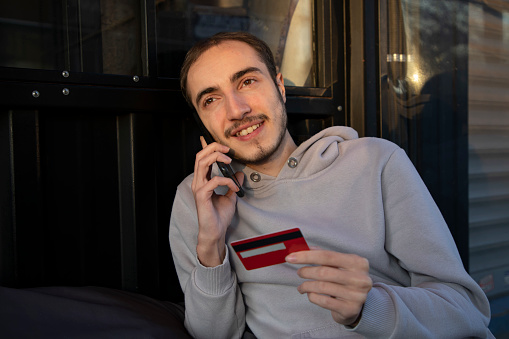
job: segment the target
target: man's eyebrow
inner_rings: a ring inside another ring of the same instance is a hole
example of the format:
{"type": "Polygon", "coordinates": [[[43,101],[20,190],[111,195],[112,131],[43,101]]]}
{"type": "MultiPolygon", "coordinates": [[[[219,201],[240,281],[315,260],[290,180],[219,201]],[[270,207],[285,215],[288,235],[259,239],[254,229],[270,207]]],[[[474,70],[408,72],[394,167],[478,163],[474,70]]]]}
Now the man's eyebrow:
{"type": "Polygon", "coordinates": [[[196,97],[196,105],[199,106],[199,103],[202,97],[207,94],[215,91],[219,88],[215,87],[209,87],[198,93],[198,95],[196,97]]]}
{"type": "Polygon", "coordinates": [[[242,70],[238,72],[237,72],[231,76],[230,81],[233,83],[243,76],[248,73],[255,72],[262,73],[261,69],[260,69],[256,67],[249,67],[247,68],[242,70]]]}

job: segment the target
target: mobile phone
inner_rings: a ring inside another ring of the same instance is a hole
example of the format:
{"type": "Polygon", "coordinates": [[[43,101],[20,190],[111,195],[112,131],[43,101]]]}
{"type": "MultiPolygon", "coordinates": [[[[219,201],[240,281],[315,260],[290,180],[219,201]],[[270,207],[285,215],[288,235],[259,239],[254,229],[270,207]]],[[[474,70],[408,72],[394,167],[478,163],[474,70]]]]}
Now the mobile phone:
{"type": "MultiPolygon", "coordinates": [[[[232,179],[239,189],[236,193],[238,197],[244,197],[244,191],[237,179],[234,171],[230,164],[226,164],[217,160],[216,163],[222,174],[225,177],[232,179]]],[[[205,140],[208,144],[215,142],[210,133],[206,128],[203,123],[199,117],[197,112],[194,110],[194,116],[197,123],[202,133],[205,140]]]]}

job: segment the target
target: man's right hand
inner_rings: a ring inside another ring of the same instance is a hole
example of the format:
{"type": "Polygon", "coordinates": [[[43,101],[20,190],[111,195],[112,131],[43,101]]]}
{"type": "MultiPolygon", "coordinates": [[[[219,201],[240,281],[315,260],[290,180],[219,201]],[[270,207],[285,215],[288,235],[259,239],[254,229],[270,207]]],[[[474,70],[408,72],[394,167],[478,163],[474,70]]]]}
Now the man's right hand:
{"type": "MultiPolygon", "coordinates": [[[[214,267],[222,264],[226,255],[225,240],[226,230],[230,224],[236,209],[236,203],[237,197],[236,193],[239,189],[235,184],[232,179],[221,176],[216,176],[211,179],[211,170],[212,166],[217,160],[227,164],[231,163],[232,159],[225,154],[229,151],[229,147],[216,143],[207,144],[202,137],[200,138],[203,148],[196,156],[192,189],[196,205],[198,216],[199,228],[197,248],[197,254],[201,264],[207,267],[214,267]],[[218,195],[213,190],[220,186],[227,186],[229,189],[225,195],[218,195]]],[[[244,179],[244,174],[239,171],[236,175],[238,182],[242,184],[244,179]]]]}

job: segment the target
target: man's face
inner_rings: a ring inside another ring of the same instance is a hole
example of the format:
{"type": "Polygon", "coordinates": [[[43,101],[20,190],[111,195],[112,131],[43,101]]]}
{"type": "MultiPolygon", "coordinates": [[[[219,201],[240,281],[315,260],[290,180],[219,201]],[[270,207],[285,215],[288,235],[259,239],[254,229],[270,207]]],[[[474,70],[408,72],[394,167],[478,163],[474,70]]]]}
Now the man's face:
{"type": "Polygon", "coordinates": [[[246,164],[259,164],[269,161],[273,157],[277,156],[279,147],[286,134],[285,90],[281,73],[277,77],[277,87],[265,66],[255,50],[245,43],[237,41],[226,41],[216,46],[212,47],[200,56],[189,69],[187,86],[190,97],[202,121],[216,141],[228,146],[235,151],[235,158],[246,164]]]}

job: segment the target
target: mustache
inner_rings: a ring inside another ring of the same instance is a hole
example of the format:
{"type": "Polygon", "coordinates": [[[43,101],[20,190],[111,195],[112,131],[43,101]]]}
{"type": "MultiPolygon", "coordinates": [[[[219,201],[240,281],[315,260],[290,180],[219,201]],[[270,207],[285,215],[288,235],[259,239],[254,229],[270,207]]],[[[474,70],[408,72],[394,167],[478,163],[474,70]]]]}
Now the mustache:
{"type": "Polygon", "coordinates": [[[237,121],[224,132],[225,138],[230,138],[233,131],[243,125],[257,120],[268,121],[270,120],[268,116],[264,114],[259,114],[259,115],[247,117],[240,121],[237,121]]]}

